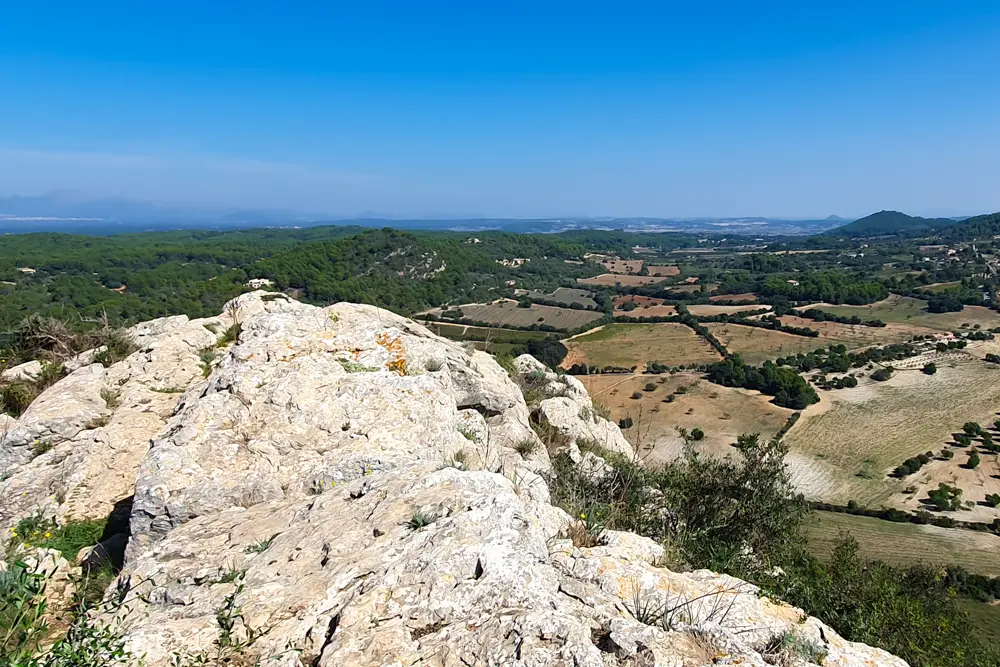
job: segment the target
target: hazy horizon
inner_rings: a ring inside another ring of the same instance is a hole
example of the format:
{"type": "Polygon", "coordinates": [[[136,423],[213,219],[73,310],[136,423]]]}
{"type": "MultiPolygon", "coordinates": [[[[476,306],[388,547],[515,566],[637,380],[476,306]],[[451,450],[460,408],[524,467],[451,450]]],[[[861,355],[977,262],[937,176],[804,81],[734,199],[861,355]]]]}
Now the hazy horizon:
{"type": "Polygon", "coordinates": [[[178,206],[278,209],[350,217],[369,212],[388,217],[649,217],[653,218],[748,217],[813,220],[835,215],[851,220],[886,208],[924,217],[964,216],[1000,210],[1000,128],[993,110],[1000,99],[1000,5],[989,2],[844,2],[830,8],[782,1],[760,8],[727,1],[709,7],[506,2],[502,8],[389,2],[377,7],[242,5],[240,10],[182,2],[160,7],[120,3],[11,6],[0,25],[0,89],[13,92],[0,107],[0,196],[33,196],[64,190],[178,206]]]}

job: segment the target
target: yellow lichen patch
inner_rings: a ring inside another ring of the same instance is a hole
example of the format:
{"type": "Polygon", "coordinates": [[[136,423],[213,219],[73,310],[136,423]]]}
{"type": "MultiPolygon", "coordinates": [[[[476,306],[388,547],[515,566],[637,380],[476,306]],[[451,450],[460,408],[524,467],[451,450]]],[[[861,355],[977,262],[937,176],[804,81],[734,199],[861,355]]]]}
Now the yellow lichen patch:
{"type": "Polygon", "coordinates": [[[386,365],[386,369],[397,372],[400,375],[406,375],[406,361],[404,356],[405,350],[401,337],[392,338],[387,332],[380,332],[376,337],[376,343],[385,348],[390,355],[390,360],[386,365]]]}
{"type": "Polygon", "coordinates": [[[386,369],[397,372],[400,375],[406,375],[406,363],[405,359],[401,358],[398,358],[391,360],[386,364],[386,369]]]}

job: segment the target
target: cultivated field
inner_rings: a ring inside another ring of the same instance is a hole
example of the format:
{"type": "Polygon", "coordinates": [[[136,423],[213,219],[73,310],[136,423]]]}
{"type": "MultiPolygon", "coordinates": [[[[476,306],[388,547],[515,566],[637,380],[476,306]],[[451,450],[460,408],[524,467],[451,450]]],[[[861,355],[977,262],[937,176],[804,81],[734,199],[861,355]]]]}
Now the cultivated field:
{"type": "Polygon", "coordinates": [[[664,299],[635,295],[615,296],[613,314],[617,316],[624,316],[638,318],[661,317],[668,317],[676,314],[675,306],[665,304],[664,299]],[[627,303],[635,303],[638,307],[631,310],[626,310],[621,307],[627,303]]]}
{"type": "Polygon", "coordinates": [[[691,314],[697,316],[711,316],[723,314],[730,314],[738,312],[755,311],[766,311],[771,309],[770,305],[757,304],[735,305],[717,305],[696,304],[687,306],[691,314]]]}
{"type": "Polygon", "coordinates": [[[739,353],[747,364],[757,365],[765,361],[809,351],[828,346],[829,342],[819,338],[811,338],[755,327],[724,323],[706,323],[705,325],[731,353],[739,353]]]}
{"type": "Polygon", "coordinates": [[[626,324],[608,324],[597,330],[563,341],[569,352],[562,365],[567,368],[577,363],[601,366],[618,366],[627,368],[638,366],[640,370],[649,362],[659,362],[670,366],[711,363],[720,359],[720,355],[710,345],[687,326],[676,323],[626,324]]]}
{"type": "Polygon", "coordinates": [[[632,260],[608,259],[600,262],[608,272],[616,274],[637,274],[642,268],[644,260],[632,260]]]}
{"type": "MultiPolygon", "coordinates": [[[[536,324],[547,325],[564,330],[576,329],[601,318],[604,314],[588,311],[533,304],[530,308],[522,308],[516,301],[504,300],[489,304],[467,304],[460,307],[466,319],[501,327],[529,327],[536,324]]],[[[441,312],[438,308],[430,312],[439,316],[441,312]]]]}
{"type": "Polygon", "coordinates": [[[835,305],[820,303],[805,308],[816,308],[836,315],[849,317],[856,315],[862,319],[879,319],[885,322],[894,322],[947,331],[959,330],[964,323],[972,327],[978,324],[981,328],[990,329],[1000,326],[1000,313],[978,306],[965,306],[964,311],[938,314],[926,312],[926,301],[897,295],[890,295],[887,299],[865,306],[855,306],[835,305]]]}
{"type": "Polygon", "coordinates": [[[850,349],[854,349],[876,345],[883,345],[909,341],[914,335],[933,334],[938,332],[934,329],[891,323],[879,328],[860,325],[850,325],[827,321],[820,322],[797,316],[786,315],[779,318],[782,323],[789,326],[810,328],[820,333],[820,338],[828,340],[829,344],[842,343],[850,349]]]}
{"type": "Polygon", "coordinates": [[[728,294],[711,296],[708,301],[728,301],[739,302],[754,303],[757,299],[757,294],[750,292],[752,293],[728,294]]]}
{"type": "Polygon", "coordinates": [[[451,340],[460,341],[470,340],[475,341],[488,341],[499,343],[524,344],[532,340],[543,340],[558,335],[550,332],[531,331],[497,328],[492,328],[442,322],[427,322],[423,325],[436,334],[451,340]]]}
{"type": "Polygon", "coordinates": [[[616,310],[612,313],[616,316],[622,316],[640,319],[644,318],[665,317],[669,317],[677,314],[675,306],[667,305],[661,305],[659,306],[645,306],[630,311],[622,310],[616,310]]]}
{"type": "Polygon", "coordinates": [[[706,437],[698,444],[699,450],[722,456],[733,453],[732,445],[739,434],[759,432],[766,437],[773,436],[784,424],[792,411],[775,406],[759,393],[712,384],[694,373],[679,373],[671,375],[600,375],[578,376],[594,400],[610,409],[615,421],[628,417],[633,420],[633,426],[623,431],[642,456],[651,462],[673,459],[681,452],[682,441],[676,432],[677,427],[702,429],[706,437]],[[654,391],[644,391],[648,383],[654,383],[654,391]],[[639,399],[630,398],[634,392],[642,393],[639,399]],[[664,402],[672,394],[672,402],[664,402]],[[682,386],[684,393],[677,393],[682,386]]]}
{"type": "MultiPolygon", "coordinates": [[[[668,291],[678,293],[696,293],[702,291],[702,285],[694,283],[690,284],[672,285],[666,288],[668,291]]],[[[718,283],[707,283],[705,286],[705,292],[711,292],[718,288],[718,283]]]]}
{"type": "Polygon", "coordinates": [[[665,303],[665,299],[638,295],[620,295],[613,298],[613,305],[616,309],[620,308],[627,303],[634,303],[640,307],[662,305],[665,303]]]}
{"type": "Polygon", "coordinates": [[[655,266],[651,265],[647,267],[648,274],[652,276],[661,276],[668,277],[680,275],[680,268],[675,265],[667,265],[655,266]]]}
{"type": "Polygon", "coordinates": [[[651,284],[666,281],[665,277],[646,276],[628,275],[606,273],[590,278],[577,278],[579,284],[591,285],[612,286],[618,285],[625,286],[635,286],[651,284]]]}
{"type": "Polygon", "coordinates": [[[593,293],[587,290],[560,287],[548,294],[532,290],[523,291],[525,295],[532,299],[545,300],[569,306],[575,303],[587,308],[597,308],[597,304],[593,297],[593,293]]]}
{"type": "Polygon", "coordinates": [[[937,293],[946,291],[951,288],[961,285],[961,281],[952,281],[951,282],[933,283],[922,287],[916,288],[920,291],[925,292],[937,293]]]}
{"type": "Polygon", "coordinates": [[[828,558],[842,535],[849,534],[857,540],[861,551],[865,556],[904,566],[920,563],[931,565],[959,565],[971,571],[992,576],[1000,575],[1000,537],[992,534],[903,523],[897,523],[869,517],[820,511],[811,514],[804,528],[810,550],[821,559],[828,558]]]}
{"type": "MultiPolygon", "coordinates": [[[[1000,407],[1000,368],[981,361],[982,350],[975,344],[969,346],[970,352],[931,353],[893,364],[900,369],[890,380],[879,383],[863,378],[857,388],[821,392],[821,403],[807,409],[800,420],[785,438],[792,448],[791,467],[797,485],[810,498],[840,503],[853,499],[872,508],[887,505],[917,507],[929,488],[941,481],[958,480],[966,499],[981,500],[987,488],[995,488],[997,471],[996,454],[982,454],[982,462],[976,471],[957,467],[967,460],[967,450],[958,449],[951,462],[933,462],[902,481],[886,475],[908,458],[927,451],[940,452],[968,420],[991,425],[1000,407]],[[932,359],[939,369],[935,375],[924,375],[918,368],[932,359]],[[903,494],[907,487],[915,487],[915,493],[903,494]]],[[[978,506],[974,510],[958,512],[958,519],[989,520],[1000,515],[1000,510],[978,506]]]]}

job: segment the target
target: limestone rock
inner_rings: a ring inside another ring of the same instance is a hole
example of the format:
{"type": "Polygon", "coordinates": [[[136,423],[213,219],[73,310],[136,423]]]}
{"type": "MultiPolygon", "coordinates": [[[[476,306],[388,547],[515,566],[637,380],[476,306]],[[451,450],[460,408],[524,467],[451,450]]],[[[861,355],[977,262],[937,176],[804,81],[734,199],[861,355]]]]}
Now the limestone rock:
{"type": "Polygon", "coordinates": [[[0,469],[9,469],[11,465],[24,463],[32,458],[32,449],[37,450],[40,443],[51,445],[70,439],[84,429],[86,425],[105,414],[107,410],[100,394],[105,382],[104,368],[99,365],[92,365],[77,370],[42,392],[19,418],[17,423],[0,442],[0,469]]]}
{"type": "Polygon", "coordinates": [[[0,484],[0,527],[10,527],[24,516],[40,513],[58,521],[110,518],[127,533],[137,470],[153,437],[160,433],[175,409],[179,397],[192,386],[204,382],[198,351],[216,342],[219,336],[204,327],[203,322],[181,317],[150,321],[138,327],[140,350],[107,370],[99,365],[89,365],[59,381],[36,399],[0,445],[0,457],[9,460],[8,479],[0,484]],[[32,443],[21,444],[28,438],[50,438],[51,449],[30,460],[32,443]]]}
{"type": "Polygon", "coordinates": [[[0,373],[0,381],[4,382],[23,381],[32,382],[41,373],[42,367],[40,362],[36,360],[32,360],[7,369],[0,373]]]}
{"type": "Polygon", "coordinates": [[[539,421],[555,430],[557,442],[564,442],[566,446],[586,444],[595,445],[603,449],[623,456],[630,459],[635,456],[631,445],[622,434],[618,426],[601,417],[592,409],[568,397],[556,397],[541,401],[538,410],[539,421]]]}
{"type": "MultiPolygon", "coordinates": [[[[798,632],[828,652],[824,665],[906,667],[904,662],[879,650],[848,642],[798,610],[763,598],[750,584],[705,571],[680,574],[658,566],[664,550],[645,537],[608,531],[598,547],[577,547],[569,537],[572,519],[549,502],[550,457],[529,425],[532,418],[572,442],[589,441],[629,456],[632,450],[614,425],[594,415],[589,397],[575,378],[553,374],[528,356],[516,359],[514,382],[492,358],[435,336],[418,324],[374,307],[341,303],[323,309],[266,293],[249,293],[234,300],[218,318],[163,318],[132,329],[142,349],[111,368],[83,367],[48,390],[67,410],[45,427],[60,436],[50,451],[19,465],[0,487],[0,521],[9,523],[41,507],[57,520],[129,515],[129,538],[116,591],[126,593],[127,604],[101,617],[122,630],[129,649],[150,667],[167,667],[173,656],[215,651],[223,623],[232,622],[232,637],[248,643],[240,660],[278,666],[497,665],[608,667],[728,665],[766,665],[764,652],[775,637],[798,632]],[[662,625],[640,613],[635,601],[679,608],[662,625]],[[237,321],[239,333],[234,344],[216,348],[219,338],[237,321]],[[107,423],[76,427],[89,409],[107,423]],[[204,378],[200,350],[216,353],[204,378]],[[101,388],[118,393],[109,405],[101,397],[101,388]],[[530,410],[517,384],[532,390],[530,410]]],[[[85,568],[96,554],[121,554],[125,534],[81,554],[85,568]]],[[[570,456],[599,475],[601,458],[568,445],[570,456]]],[[[51,409],[44,403],[13,431],[37,428],[51,409]]]]}

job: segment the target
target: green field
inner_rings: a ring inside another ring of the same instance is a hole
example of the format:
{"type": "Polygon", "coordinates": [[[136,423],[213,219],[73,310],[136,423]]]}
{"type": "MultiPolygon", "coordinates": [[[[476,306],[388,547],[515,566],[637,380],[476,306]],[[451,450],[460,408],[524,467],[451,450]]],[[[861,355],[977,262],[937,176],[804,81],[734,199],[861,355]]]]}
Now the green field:
{"type": "Polygon", "coordinates": [[[972,572],[993,576],[1000,576],[1000,536],[958,529],[951,529],[892,522],[870,517],[820,511],[811,513],[804,530],[810,550],[821,559],[828,557],[841,536],[849,533],[858,543],[861,551],[866,557],[882,560],[891,564],[905,566],[921,563],[931,565],[958,565],[972,572]]]}
{"type": "Polygon", "coordinates": [[[918,289],[923,292],[940,293],[961,285],[961,281],[953,281],[949,282],[944,282],[927,285],[918,289]]]}
{"type": "MultiPolygon", "coordinates": [[[[973,572],[990,576],[1000,576],[1000,536],[969,531],[891,522],[875,518],[815,510],[808,518],[804,531],[810,551],[821,560],[827,559],[836,544],[843,535],[849,534],[857,541],[862,554],[868,558],[881,560],[897,566],[909,566],[919,563],[938,566],[957,565],[973,572]]],[[[1000,605],[993,605],[966,598],[958,598],[958,604],[968,614],[975,629],[982,639],[992,642],[1000,641],[1000,605]]]]}
{"type": "Polygon", "coordinates": [[[1000,605],[983,603],[976,600],[962,598],[958,600],[959,604],[963,611],[969,614],[971,621],[983,639],[992,642],[1000,642],[1000,605]]]}
{"type": "Polygon", "coordinates": [[[555,337],[552,333],[537,331],[517,330],[474,326],[441,322],[425,322],[424,325],[434,333],[451,340],[460,341],[490,341],[491,347],[501,344],[512,346],[525,344],[533,340],[544,340],[555,337]]]}

